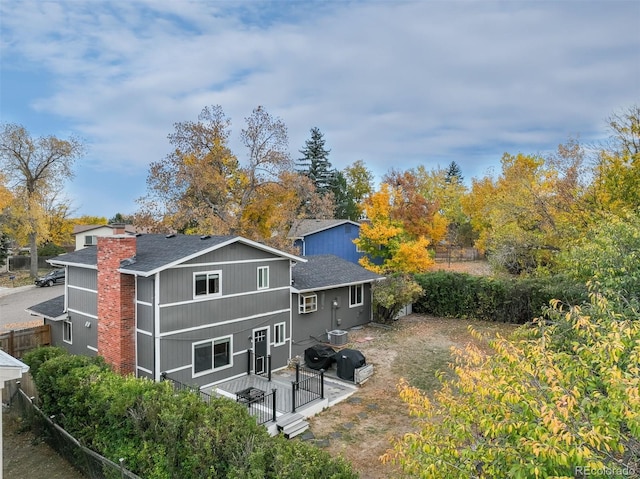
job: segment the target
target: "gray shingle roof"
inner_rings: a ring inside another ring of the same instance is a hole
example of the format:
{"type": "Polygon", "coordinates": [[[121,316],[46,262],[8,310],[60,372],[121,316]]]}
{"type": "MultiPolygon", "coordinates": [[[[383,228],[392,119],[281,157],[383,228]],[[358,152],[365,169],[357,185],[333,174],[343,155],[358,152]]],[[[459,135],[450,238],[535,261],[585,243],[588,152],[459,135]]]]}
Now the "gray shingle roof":
{"type": "Polygon", "coordinates": [[[289,238],[302,238],[308,235],[347,223],[359,226],[359,223],[350,220],[342,219],[302,219],[304,220],[299,220],[294,223],[291,228],[288,235],[289,238]]]}
{"type": "MultiPolygon", "coordinates": [[[[157,271],[188,260],[229,243],[241,242],[288,257],[297,261],[302,259],[260,244],[237,236],[215,236],[147,234],[136,236],[136,253],[135,260],[127,264],[122,263],[121,270],[143,275],[152,274],[157,271]]],[[[54,264],[83,266],[95,268],[97,264],[97,247],[93,246],[55,257],[49,261],[54,264]]]]}
{"type": "Polygon", "coordinates": [[[46,301],[35,305],[27,309],[27,311],[38,316],[53,320],[60,319],[60,317],[64,315],[64,295],[62,295],[46,301]]]}
{"type": "Polygon", "coordinates": [[[308,263],[298,263],[294,265],[292,270],[293,288],[298,291],[320,290],[338,286],[369,282],[380,280],[384,277],[370,271],[354,263],[345,260],[335,255],[313,255],[305,257],[308,263]]]}

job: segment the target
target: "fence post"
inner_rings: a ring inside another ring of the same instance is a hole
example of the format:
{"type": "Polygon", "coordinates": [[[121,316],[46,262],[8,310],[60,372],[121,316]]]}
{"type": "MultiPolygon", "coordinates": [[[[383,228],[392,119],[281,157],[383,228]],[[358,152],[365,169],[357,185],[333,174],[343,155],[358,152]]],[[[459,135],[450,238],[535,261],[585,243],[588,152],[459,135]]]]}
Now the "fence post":
{"type": "Polygon", "coordinates": [[[270,382],[272,379],[271,359],[271,355],[268,355],[267,358],[268,376],[268,381],[270,382]]]}
{"type": "Polygon", "coordinates": [[[320,393],[321,399],[324,399],[324,369],[320,369],[320,393]]]}
{"type": "Polygon", "coordinates": [[[15,357],[14,344],[14,330],[10,330],[9,332],[8,345],[8,354],[15,357]]]}
{"type": "Polygon", "coordinates": [[[299,384],[300,378],[300,367],[299,363],[296,363],[296,369],[295,367],[296,373],[295,378],[296,384],[299,384]]]}
{"type": "Polygon", "coordinates": [[[292,390],[291,388],[292,394],[292,412],[295,412],[296,410],[296,382],[292,381],[292,390]]]}
{"type": "Polygon", "coordinates": [[[272,421],[275,422],[276,422],[276,393],[277,389],[276,388],[272,388],[272,421]]]}

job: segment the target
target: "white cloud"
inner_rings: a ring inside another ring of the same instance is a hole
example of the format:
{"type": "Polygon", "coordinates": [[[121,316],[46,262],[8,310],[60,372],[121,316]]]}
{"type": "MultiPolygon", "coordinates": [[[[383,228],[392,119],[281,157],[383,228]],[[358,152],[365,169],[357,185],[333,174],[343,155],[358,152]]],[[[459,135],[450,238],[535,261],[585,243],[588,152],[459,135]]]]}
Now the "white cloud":
{"type": "Polygon", "coordinates": [[[640,100],[640,38],[636,27],[640,20],[640,3],[624,1],[560,2],[415,2],[252,2],[241,4],[222,2],[3,2],[2,69],[26,62],[47,73],[55,93],[31,99],[32,110],[22,112],[27,128],[30,114],[41,112],[68,123],[91,143],[90,163],[109,169],[139,170],[143,179],[149,162],[161,159],[169,149],[166,137],[175,122],[194,120],[205,105],[220,104],[232,120],[235,139],[244,120],[258,104],[285,121],[290,131],[290,152],[295,159],[314,125],[324,132],[334,165],[340,169],[360,158],[379,175],[391,168],[446,166],[452,159],[461,165],[466,177],[482,174],[490,164],[497,166],[503,151],[531,153],[552,149],[573,134],[589,140],[604,136],[605,117],[640,100]]]}

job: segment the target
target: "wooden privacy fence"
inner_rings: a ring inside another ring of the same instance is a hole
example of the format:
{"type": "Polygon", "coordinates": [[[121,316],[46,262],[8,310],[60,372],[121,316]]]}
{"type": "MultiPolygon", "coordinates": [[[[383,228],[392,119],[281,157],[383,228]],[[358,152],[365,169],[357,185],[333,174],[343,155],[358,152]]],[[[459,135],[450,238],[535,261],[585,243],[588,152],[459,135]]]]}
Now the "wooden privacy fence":
{"type": "Polygon", "coordinates": [[[0,334],[0,348],[12,356],[19,359],[26,353],[41,346],[47,346],[51,344],[51,334],[50,325],[44,325],[36,327],[17,330],[13,330],[0,334]]]}

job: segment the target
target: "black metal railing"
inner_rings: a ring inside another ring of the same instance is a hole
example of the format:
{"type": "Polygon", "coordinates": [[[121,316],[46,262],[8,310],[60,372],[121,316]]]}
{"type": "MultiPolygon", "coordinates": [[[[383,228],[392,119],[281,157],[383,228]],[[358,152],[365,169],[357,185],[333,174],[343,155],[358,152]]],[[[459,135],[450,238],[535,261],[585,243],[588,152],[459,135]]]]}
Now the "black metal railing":
{"type": "Polygon", "coordinates": [[[318,371],[306,368],[296,364],[296,380],[292,382],[292,412],[296,412],[297,408],[307,404],[317,399],[324,399],[324,369],[318,371]]]}
{"type": "Polygon", "coordinates": [[[276,389],[272,389],[272,391],[268,393],[254,388],[250,388],[236,393],[236,401],[247,406],[249,414],[255,418],[258,424],[263,424],[276,421],[276,389]]]}
{"type": "Polygon", "coordinates": [[[265,369],[261,372],[255,372],[254,362],[255,354],[252,349],[247,349],[247,375],[252,375],[252,368],[254,374],[259,376],[266,377],[270,381],[272,380],[272,376],[271,355],[264,356],[265,364],[265,369]]]}
{"type": "Polygon", "coordinates": [[[160,378],[161,381],[170,381],[173,386],[175,391],[182,391],[184,390],[193,392],[200,395],[200,397],[205,403],[210,404],[211,402],[211,395],[201,390],[199,386],[195,385],[187,385],[180,382],[167,376],[166,372],[162,372],[160,378]]]}

